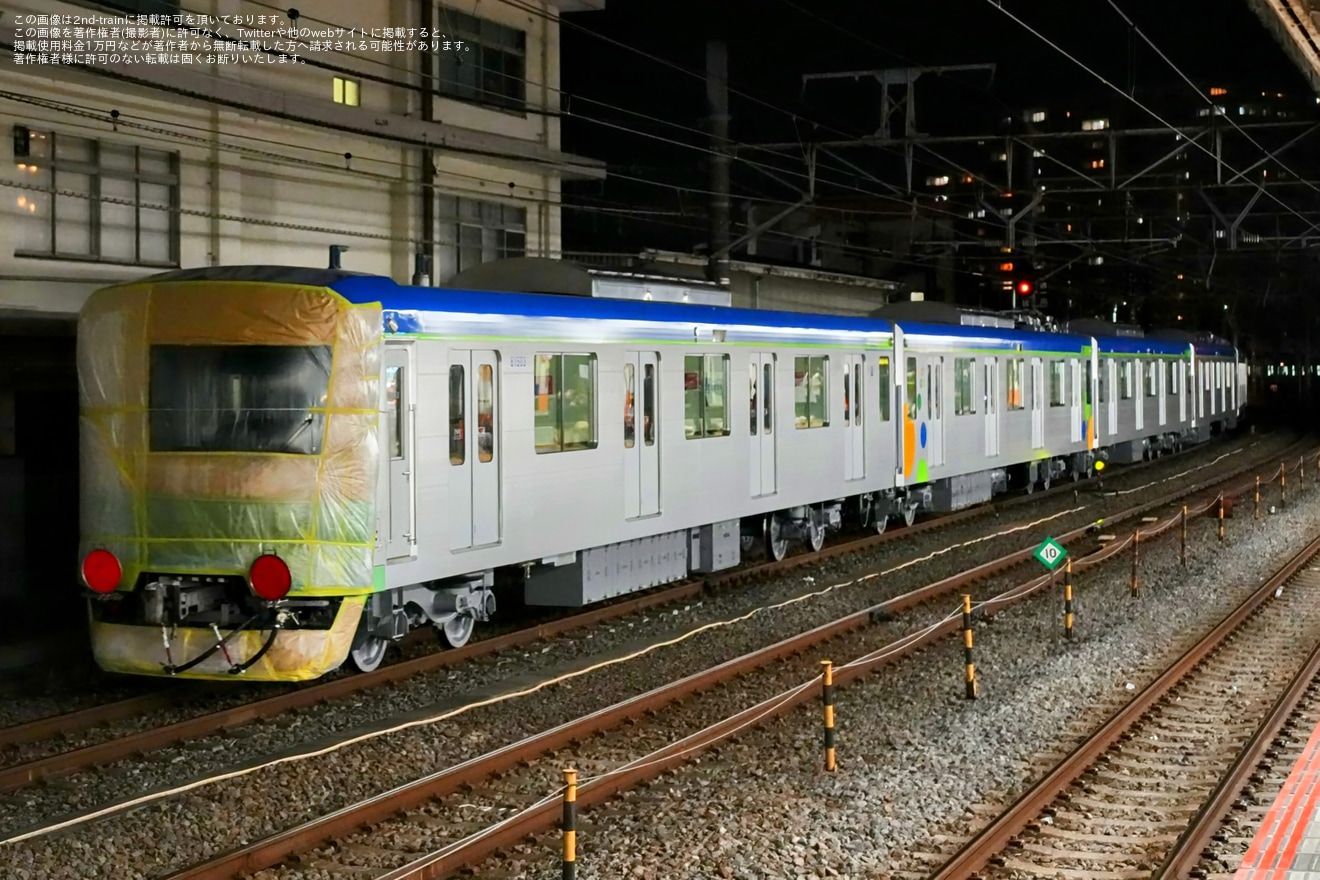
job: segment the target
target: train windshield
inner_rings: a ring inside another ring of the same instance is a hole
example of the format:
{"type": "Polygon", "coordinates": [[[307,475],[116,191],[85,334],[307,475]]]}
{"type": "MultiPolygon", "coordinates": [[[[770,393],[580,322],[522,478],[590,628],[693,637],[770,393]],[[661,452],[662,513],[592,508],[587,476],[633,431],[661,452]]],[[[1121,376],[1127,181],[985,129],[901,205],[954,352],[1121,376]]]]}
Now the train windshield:
{"type": "Polygon", "coordinates": [[[315,455],[320,454],[331,363],[330,346],[280,346],[258,345],[213,346],[163,345],[150,348],[150,449],[157,452],[240,452],[315,455]]]}

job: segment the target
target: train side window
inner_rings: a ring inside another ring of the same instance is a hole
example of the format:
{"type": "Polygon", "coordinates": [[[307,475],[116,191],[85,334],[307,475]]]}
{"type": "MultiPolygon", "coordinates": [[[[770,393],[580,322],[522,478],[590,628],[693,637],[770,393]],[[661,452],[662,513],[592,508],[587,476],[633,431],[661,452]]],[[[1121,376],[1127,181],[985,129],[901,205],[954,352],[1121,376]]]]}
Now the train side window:
{"type": "Polygon", "coordinates": [[[477,396],[477,426],[478,458],[479,462],[488,463],[492,461],[494,456],[494,440],[495,434],[493,396],[494,385],[493,378],[493,366],[489,364],[480,364],[478,371],[477,396]]]}
{"type": "Polygon", "coordinates": [[[643,430],[644,444],[649,447],[655,444],[656,429],[655,420],[655,364],[644,364],[643,391],[643,430]]]}
{"type": "Polygon", "coordinates": [[[798,357],[794,359],[795,387],[795,427],[799,429],[829,427],[828,392],[829,358],[825,357],[798,357]]]}
{"type": "Polygon", "coordinates": [[[551,354],[539,353],[535,355],[534,380],[535,414],[534,423],[535,447],[538,454],[593,449],[598,445],[595,423],[595,392],[597,377],[597,359],[595,354],[551,354]]]}
{"type": "Polygon", "coordinates": [[[749,366],[749,387],[750,391],[749,412],[749,427],[751,435],[756,435],[758,428],[758,374],[757,365],[754,360],[749,366]]]}
{"type": "Polygon", "coordinates": [[[976,412],[974,400],[974,380],[975,360],[967,358],[955,358],[955,416],[971,414],[976,412]]]}
{"type": "Polygon", "coordinates": [[[634,408],[635,400],[635,380],[634,365],[627,362],[624,366],[624,376],[625,394],[623,427],[624,425],[624,442],[625,448],[633,448],[635,444],[634,408]]]}
{"type": "Polygon", "coordinates": [[[685,433],[688,439],[726,436],[730,433],[727,418],[727,394],[729,387],[729,356],[725,354],[685,356],[685,433]]]}
{"type": "Polygon", "coordinates": [[[1092,396],[1093,373],[1094,368],[1091,358],[1084,359],[1084,373],[1082,395],[1084,406],[1088,407],[1092,405],[1092,396]]]}
{"type": "Polygon", "coordinates": [[[763,403],[763,434],[773,434],[773,408],[772,404],[774,397],[773,387],[774,371],[772,363],[766,363],[763,368],[765,393],[763,403]]]}
{"type": "Polygon", "coordinates": [[[854,425],[861,425],[863,420],[862,393],[863,386],[862,377],[862,368],[861,364],[854,364],[853,370],[854,386],[854,401],[853,405],[854,413],[854,425]]]}
{"type": "Polygon", "coordinates": [[[1051,361],[1049,368],[1049,403],[1051,407],[1059,407],[1067,405],[1066,388],[1066,364],[1062,361],[1051,361]]]}
{"type": "Polygon", "coordinates": [[[451,464],[457,466],[465,463],[465,390],[464,367],[460,365],[451,365],[449,371],[449,445],[451,464]]]}
{"type": "Polygon", "coordinates": [[[1008,358],[1007,363],[1007,380],[1006,405],[1009,410],[1020,410],[1025,408],[1025,402],[1023,388],[1024,360],[1020,358],[1008,358]]]}
{"type": "Polygon", "coordinates": [[[846,364],[845,363],[843,374],[843,418],[845,427],[851,424],[851,400],[852,402],[851,387],[852,383],[851,376],[846,364]]]}
{"type": "Polygon", "coordinates": [[[891,421],[891,388],[890,359],[886,357],[881,357],[878,364],[877,375],[879,410],[879,419],[883,422],[891,421]]]}
{"type": "Polygon", "coordinates": [[[1178,362],[1172,361],[1168,363],[1168,393],[1176,397],[1179,393],[1178,370],[1178,362]]]}
{"type": "Polygon", "coordinates": [[[1133,398],[1133,361],[1129,360],[1125,360],[1120,363],[1121,379],[1121,390],[1120,399],[1125,400],[1133,398]]]}
{"type": "Polygon", "coordinates": [[[1108,373],[1107,366],[1107,362],[1102,360],[1100,364],[1098,379],[1098,397],[1099,403],[1104,404],[1109,402],[1109,396],[1112,390],[1109,385],[1107,379],[1108,373]]]}
{"type": "Polygon", "coordinates": [[[919,395],[918,386],[918,371],[917,360],[914,356],[906,359],[906,417],[913,420],[917,420],[918,412],[917,400],[919,395]]]}
{"type": "Polygon", "coordinates": [[[403,439],[403,411],[402,388],[404,380],[404,367],[386,367],[386,403],[389,421],[388,423],[390,451],[391,458],[396,460],[404,458],[403,439]]]}

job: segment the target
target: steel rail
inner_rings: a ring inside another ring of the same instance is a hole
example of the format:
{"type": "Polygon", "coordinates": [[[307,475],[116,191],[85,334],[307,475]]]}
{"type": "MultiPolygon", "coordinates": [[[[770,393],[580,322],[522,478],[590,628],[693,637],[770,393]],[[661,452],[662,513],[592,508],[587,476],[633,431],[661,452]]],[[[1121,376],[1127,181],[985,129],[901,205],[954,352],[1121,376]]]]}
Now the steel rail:
{"type": "MultiPolygon", "coordinates": [[[[786,657],[997,574],[1031,559],[1036,547],[1028,547],[670,683],[462,763],[169,875],[168,880],[223,880],[272,867],[291,856],[456,791],[485,778],[511,770],[528,761],[786,657]]],[[[417,868],[416,878],[438,876],[534,832],[527,829],[549,827],[558,803],[531,813],[535,818],[521,817],[500,832],[477,840],[457,854],[441,854],[417,868]]],[[[950,619],[915,639],[906,637],[894,651],[873,652],[868,659],[838,668],[834,682],[842,684],[875,669],[896,662],[961,628],[960,620],[950,619]]],[[[1108,523],[1122,521],[1236,478],[1240,471],[1134,507],[1107,519],[1108,523]]],[[[706,731],[723,731],[744,723],[758,710],[770,718],[816,696],[808,688],[782,706],[768,710],[759,705],[720,722],[706,731]]],[[[670,766],[688,753],[676,743],[628,767],[627,784],[634,784],[645,767],[670,766]]],[[[579,788],[579,804],[590,804],[608,797],[625,786],[612,775],[579,788]]],[[[1032,589],[1012,588],[993,601],[1000,609],[1025,600],[1053,579],[1047,576],[1031,580],[1032,589]]],[[[1085,525],[1054,537],[1064,546],[1092,533],[1094,525],[1085,525]]],[[[1112,548],[1101,548],[1092,555],[1110,557],[1112,548]]]]}
{"type": "Polygon", "coordinates": [[[930,880],[965,880],[972,877],[1001,852],[1051,803],[1090,767],[1133,726],[1215,650],[1283,584],[1320,552],[1320,537],[1317,537],[1244,600],[1236,609],[1113,716],[1086,741],[1078,746],[1052,770],[967,843],[932,876],[930,880]]]}
{"type": "Polygon", "coordinates": [[[1169,880],[1189,878],[1203,858],[1203,852],[1264,758],[1286,723],[1304,699],[1314,680],[1320,673],[1320,644],[1317,644],[1286,690],[1278,698],[1251,738],[1245,745],[1212,794],[1176,841],[1162,863],[1151,875],[1151,880],[1169,880]]]}

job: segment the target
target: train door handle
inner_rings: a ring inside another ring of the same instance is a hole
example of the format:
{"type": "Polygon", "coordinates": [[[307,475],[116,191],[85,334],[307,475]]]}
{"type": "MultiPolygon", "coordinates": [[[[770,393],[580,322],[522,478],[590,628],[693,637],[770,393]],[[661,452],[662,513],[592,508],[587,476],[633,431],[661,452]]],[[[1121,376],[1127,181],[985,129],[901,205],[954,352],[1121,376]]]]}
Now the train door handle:
{"type": "Polygon", "coordinates": [[[401,472],[401,475],[406,477],[410,476],[411,471],[405,471],[401,472]]]}

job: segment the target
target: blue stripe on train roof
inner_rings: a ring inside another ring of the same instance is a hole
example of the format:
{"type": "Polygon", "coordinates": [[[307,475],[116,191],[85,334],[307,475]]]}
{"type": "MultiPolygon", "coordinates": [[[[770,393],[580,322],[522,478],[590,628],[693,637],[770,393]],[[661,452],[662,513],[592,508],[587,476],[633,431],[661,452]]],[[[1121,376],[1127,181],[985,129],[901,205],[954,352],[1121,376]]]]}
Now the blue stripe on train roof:
{"type": "MultiPolygon", "coordinates": [[[[693,304],[541,294],[530,294],[403,286],[386,277],[362,275],[338,279],[327,286],[355,304],[381,303],[384,310],[407,312],[470,312],[477,309],[500,315],[668,322],[756,326],[889,334],[894,324],[883,319],[768,310],[755,310],[693,304]]],[[[986,348],[1019,344],[1028,349],[1069,351],[1089,345],[1090,337],[1005,329],[899,322],[905,334],[948,340],[979,340],[986,348]]],[[[1156,340],[1117,337],[1097,339],[1101,352],[1179,354],[1186,352],[1185,345],[1156,340]]]]}

